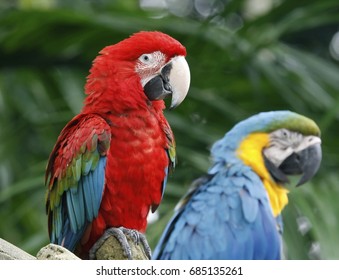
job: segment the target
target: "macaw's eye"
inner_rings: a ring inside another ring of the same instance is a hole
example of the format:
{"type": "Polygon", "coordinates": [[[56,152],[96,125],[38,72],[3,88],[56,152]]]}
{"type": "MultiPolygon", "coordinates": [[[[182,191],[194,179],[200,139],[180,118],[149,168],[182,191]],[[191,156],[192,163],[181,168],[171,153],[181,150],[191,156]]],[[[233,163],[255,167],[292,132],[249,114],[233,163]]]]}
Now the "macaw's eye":
{"type": "Polygon", "coordinates": [[[149,64],[153,62],[154,56],[153,58],[153,54],[144,54],[139,57],[139,61],[145,64],[149,64]]]}
{"type": "Polygon", "coordinates": [[[285,129],[281,129],[281,133],[282,137],[286,138],[287,136],[288,138],[289,132],[289,131],[285,129]]]}

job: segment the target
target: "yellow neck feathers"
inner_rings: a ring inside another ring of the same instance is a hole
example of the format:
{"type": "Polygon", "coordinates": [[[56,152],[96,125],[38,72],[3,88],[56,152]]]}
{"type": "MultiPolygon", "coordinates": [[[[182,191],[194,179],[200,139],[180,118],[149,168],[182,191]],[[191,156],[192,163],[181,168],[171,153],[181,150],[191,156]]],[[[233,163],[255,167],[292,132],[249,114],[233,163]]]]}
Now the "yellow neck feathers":
{"type": "Polygon", "coordinates": [[[269,199],[272,210],[275,217],[279,215],[288,202],[288,190],[279,184],[275,183],[265,166],[263,158],[262,153],[263,148],[267,147],[269,143],[269,135],[265,133],[255,133],[251,134],[243,140],[237,151],[238,157],[247,165],[253,169],[255,173],[257,173],[262,180],[268,194],[269,199]]]}

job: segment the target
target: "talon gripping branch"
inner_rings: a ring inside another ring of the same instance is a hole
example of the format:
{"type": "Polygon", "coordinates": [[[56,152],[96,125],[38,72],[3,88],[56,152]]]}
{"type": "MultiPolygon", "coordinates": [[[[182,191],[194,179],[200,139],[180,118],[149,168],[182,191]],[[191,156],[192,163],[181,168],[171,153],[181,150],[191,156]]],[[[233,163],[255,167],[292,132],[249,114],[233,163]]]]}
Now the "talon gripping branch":
{"type": "Polygon", "coordinates": [[[94,61],[85,88],[86,97],[82,111],[69,122],[62,131],[50,156],[46,172],[46,184],[47,188],[46,205],[50,238],[51,242],[62,245],[83,258],[88,258],[89,250],[108,228],[117,227],[144,232],[147,225],[146,219],[150,209],[155,210],[161,201],[169,169],[175,165],[175,143],[172,131],[162,112],[165,107],[163,99],[168,96],[172,97],[171,108],[179,105],[187,94],[190,82],[190,74],[188,65],[185,59],[186,50],[180,43],[171,37],[160,32],[140,32],[114,45],[105,47],[94,61]]]}

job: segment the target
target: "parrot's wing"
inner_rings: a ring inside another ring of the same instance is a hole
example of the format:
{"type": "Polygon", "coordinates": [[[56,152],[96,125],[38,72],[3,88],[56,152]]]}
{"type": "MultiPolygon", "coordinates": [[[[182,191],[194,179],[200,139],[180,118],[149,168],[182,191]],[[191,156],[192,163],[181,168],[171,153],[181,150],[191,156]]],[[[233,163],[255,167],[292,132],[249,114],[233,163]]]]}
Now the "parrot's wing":
{"type": "MultiPolygon", "coordinates": [[[[162,197],[163,197],[165,190],[167,182],[168,175],[174,170],[176,162],[176,145],[173,133],[168,123],[164,117],[162,120],[162,128],[166,136],[167,143],[167,147],[165,149],[167,155],[169,160],[169,164],[168,165],[165,169],[165,177],[162,183],[162,189],[161,187],[162,197]]],[[[153,204],[151,209],[153,213],[154,212],[155,212],[159,205],[157,204],[153,204]]]]}
{"type": "Polygon", "coordinates": [[[46,210],[48,215],[49,231],[51,242],[60,244],[72,251],[80,239],[89,223],[97,216],[101,201],[105,182],[105,175],[106,157],[109,147],[111,138],[110,127],[104,119],[95,114],[81,114],[72,119],[62,131],[50,156],[46,171],[46,185],[48,189],[46,197],[46,210]]]}
{"type": "Polygon", "coordinates": [[[235,166],[200,180],[190,192],[166,228],[158,244],[153,253],[153,259],[273,259],[280,258],[281,244],[280,237],[262,182],[249,168],[242,166],[235,166]]]}

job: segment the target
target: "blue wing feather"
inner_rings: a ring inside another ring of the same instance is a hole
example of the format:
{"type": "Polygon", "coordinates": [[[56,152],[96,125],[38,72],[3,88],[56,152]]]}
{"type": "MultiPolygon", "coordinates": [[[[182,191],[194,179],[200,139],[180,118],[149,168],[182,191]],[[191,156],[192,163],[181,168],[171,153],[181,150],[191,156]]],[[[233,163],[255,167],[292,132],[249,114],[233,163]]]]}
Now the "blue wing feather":
{"type": "Polygon", "coordinates": [[[89,172],[86,176],[82,176],[78,182],[78,186],[65,192],[66,198],[54,211],[54,229],[51,236],[51,242],[62,245],[72,251],[75,247],[89,223],[97,216],[101,201],[102,194],[104,189],[104,178],[106,162],[106,157],[100,157],[97,168],[89,172]]]}
{"type": "Polygon", "coordinates": [[[272,215],[265,190],[259,178],[252,170],[241,165],[231,167],[215,174],[211,179],[204,181],[188,194],[189,199],[185,199],[185,203],[181,206],[168,224],[160,240],[153,253],[153,259],[280,259],[281,246],[279,233],[276,229],[276,221],[272,215]]]}
{"type": "Polygon", "coordinates": [[[78,183],[77,192],[66,191],[68,215],[64,215],[63,228],[63,232],[59,238],[57,244],[63,244],[67,249],[73,250],[88,225],[98,214],[102,195],[104,188],[104,178],[106,161],[106,157],[100,157],[97,168],[87,174],[86,176],[82,176],[78,183]]]}
{"type": "Polygon", "coordinates": [[[46,170],[46,185],[48,189],[46,200],[46,209],[48,216],[49,231],[51,243],[61,244],[72,251],[81,238],[88,225],[97,217],[101,201],[105,183],[105,177],[106,157],[110,146],[111,136],[111,129],[109,124],[100,116],[96,114],[79,114],[70,121],[61,132],[50,156],[46,170]]]}
{"type": "Polygon", "coordinates": [[[72,231],[75,232],[77,231],[78,225],[77,227],[76,215],[74,207],[74,202],[72,199],[72,192],[70,191],[66,191],[66,205],[67,207],[68,217],[72,231]]]}

